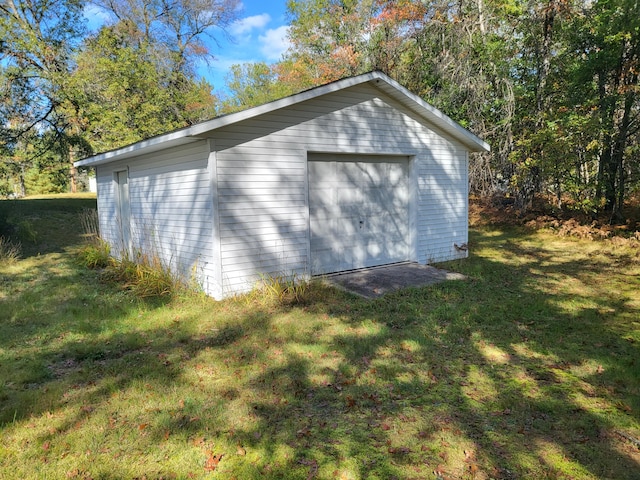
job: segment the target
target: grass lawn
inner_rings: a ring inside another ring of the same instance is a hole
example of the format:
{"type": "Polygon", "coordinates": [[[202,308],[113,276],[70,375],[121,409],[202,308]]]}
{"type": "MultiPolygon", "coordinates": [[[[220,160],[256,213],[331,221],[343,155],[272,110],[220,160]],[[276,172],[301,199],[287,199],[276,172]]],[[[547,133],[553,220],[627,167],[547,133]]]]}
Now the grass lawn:
{"type": "Polygon", "coordinates": [[[74,254],[81,241],[78,212],[96,200],[92,198],[0,201],[0,219],[19,212],[25,233],[22,260],[0,264],[0,478],[103,479],[129,478],[472,479],[640,479],[640,249],[637,243],[616,240],[594,241],[560,237],[550,232],[486,226],[471,229],[469,259],[443,265],[468,276],[467,280],[405,290],[370,302],[314,282],[298,304],[287,305],[252,295],[219,303],[192,293],[169,299],[142,300],[115,285],[100,283],[99,274],[78,266],[74,254]]]}

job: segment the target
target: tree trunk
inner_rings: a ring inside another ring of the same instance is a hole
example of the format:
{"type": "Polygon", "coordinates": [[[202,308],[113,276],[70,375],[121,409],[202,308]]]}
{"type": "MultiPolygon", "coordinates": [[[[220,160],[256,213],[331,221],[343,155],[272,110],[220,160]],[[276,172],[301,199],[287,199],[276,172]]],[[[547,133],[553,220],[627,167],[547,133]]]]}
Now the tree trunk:
{"type": "Polygon", "coordinates": [[[70,193],[77,193],[78,189],[77,172],[77,168],[74,166],[75,156],[72,145],[69,148],[69,158],[70,166],[69,170],[70,182],[70,193]]]}
{"type": "Polygon", "coordinates": [[[20,167],[19,177],[20,197],[24,197],[26,196],[25,175],[25,168],[23,164],[21,164],[20,167]]]}
{"type": "Polygon", "coordinates": [[[623,208],[624,206],[625,184],[624,157],[625,150],[628,142],[629,129],[631,121],[631,115],[632,109],[635,99],[635,93],[631,89],[625,96],[624,109],[620,123],[619,128],[617,129],[615,146],[611,162],[611,168],[615,170],[612,175],[615,188],[613,195],[614,199],[612,211],[612,220],[620,222],[624,220],[623,208]]]}
{"type": "Polygon", "coordinates": [[[612,150],[614,141],[611,133],[605,133],[603,141],[603,145],[600,157],[598,189],[598,198],[602,198],[605,202],[604,209],[607,211],[612,211],[615,205],[616,199],[615,177],[616,171],[616,162],[612,150]]]}
{"type": "MultiPolygon", "coordinates": [[[[601,123],[601,128],[603,132],[602,143],[602,147],[599,160],[596,196],[598,200],[603,199],[605,202],[604,209],[609,212],[613,211],[616,201],[616,187],[615,183],[616,171],[616,160],[614,157],[614,151],[616,140],[614,137],[615,127],[615,117],[618,109],[616,96],[607,92],[607,80],[605,75],[601,73],[598,77],[599,104],[601,123]]],[[[609,88],[617,91],[619,83],[619,75],[616,73],[613,83],[609,88]]],[[[621,71],[621,66],[618,64],[617,71],[621,71]]]]}
{"type": "Polygon", "coordinates": [[[547,110],[548,98],[546,94],[547,80],[550,72],[552,43],[553,39],[553,31],[556,9],[557,7],[553,0],[550,0],[545,11],[543,26],[543,34],[541,52],[541,63],[538,74],[538,86],[536,96],[536,104],[538,115],[538,123],[543,119],[542,113],[547,110]]]}

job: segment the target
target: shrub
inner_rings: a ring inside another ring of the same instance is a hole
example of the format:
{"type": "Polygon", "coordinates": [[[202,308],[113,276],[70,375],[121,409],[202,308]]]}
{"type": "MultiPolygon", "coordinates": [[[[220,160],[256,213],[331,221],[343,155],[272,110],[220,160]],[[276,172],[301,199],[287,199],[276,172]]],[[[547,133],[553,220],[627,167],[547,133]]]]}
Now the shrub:
{"type": "Polygon", "coordinates": [[[38,238],[38,234],[33,225],[29,220],[20,220],[16,225],[16,234],[18,238],[22,241],[28,241],[36,244],[38,238]]]}

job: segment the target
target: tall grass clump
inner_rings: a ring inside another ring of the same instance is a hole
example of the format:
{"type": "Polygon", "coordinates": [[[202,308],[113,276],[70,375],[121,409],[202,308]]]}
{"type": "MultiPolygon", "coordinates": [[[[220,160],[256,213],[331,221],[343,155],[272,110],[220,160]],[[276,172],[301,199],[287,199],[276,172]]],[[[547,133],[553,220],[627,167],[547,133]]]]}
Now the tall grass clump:
{"type": "Polygon", "coordinates": [[[34,224],[31,220],[24,219],[17,221],[15,226],[17,237],[22,241],[26,242],[37,243],[39,238],[39,235],[35,228],[34,224]]]}
{"type": "Polygon", "coordinates": [[[102,240],[84,246],[79,252],[79,263],[87,268],[100,270],[100,277],[102,281],[109,283],[115,283],[141,297],[170,296],[187,288],[184,281],[156,256],[138,255],[135,260],[126,256],[119,258],[112,256],[109,245],[102,240]]]}
{"type": "Polygon", "coordinates": [[[16,263],[19,259],[21,254],[21,247],[20,243],[15,243],[8,239],[3,236],[0,236],[0,264],[6,264],[4,265],[12,264],[16,263]]]}
{"type": "Polygon", "coordinates": [[[97,209],[93,208],[84,208],[79,215],[79,221],[82,233],[82,237],[84,245],[80,250],[78,254],[79,263],[86,268],[95,269],[103,269],[112,264],[114,260],[111,256],[111,250],[109,244],[100,238],[99,231],[99,223],[97,209]]]}
{"type": "Polygon", "coordinates": [[[140,297],[170,296],[178,291],[186,288],[184,282],[156,255],[146,255],[138,253],[133,260],[128,254],[116,259],[112,254],[110,245],[101,238],[99,232],[99,217],[96,209],[86,208],[80,213],[80,223],[85,244],[79,253],[79,260],[82,265],[91,269],[101,269],[101,280],[112,283],[116,283],[140,297]]]}
{"type": "Polygon", "coordinates": [[[139,255],[135,261],[129,258],[116,259],[112,257],[112,261],[105,269],[102,274],[103,279],[121,284],[126,289],[130,290],[139,297],[170,296],[186,288],[180,277],[173,272],[164,262],[156,256],[139,255]]]}
{"type": "Polygon", "coordinates": [[[309,282],[296,274],[292,274],[278,273],[280,274],[262,275],[251,295],[267,300],[274,301],[281,304],[296,304],[304,301],[309,288],[309,282]]]}
{"type": "Polygon", "coordinates": [[[79,263],[83,266],[90,269],[104,269],[116,260],[112,258],[109,244],[98,238],[86,244],[79,250],[78,255],[79,263]]]}
{"type": "Polygon", "coordinates": [[[34,224],[30,219],[24,218],[24,214],[18,211],[0,211],[0,236],[5,237],[5,241],[9,241],[10,237],[20,242],[26,242],[37,243],[39,235],[35,228],[34,224]]]}

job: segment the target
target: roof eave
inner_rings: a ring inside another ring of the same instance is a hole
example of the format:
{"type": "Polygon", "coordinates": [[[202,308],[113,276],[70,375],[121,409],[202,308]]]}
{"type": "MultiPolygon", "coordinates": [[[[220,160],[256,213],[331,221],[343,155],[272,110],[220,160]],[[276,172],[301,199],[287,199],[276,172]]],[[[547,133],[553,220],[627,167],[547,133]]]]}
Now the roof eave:
{"type": "Polygon", "coordinates": [[[182,130],[171,134],[163,135],[139,142],[114,150],[109,151],[90,157],[74,162],[74,166],[79,167],[92,167],[118,160],[122,160],[143,154],[152,152],[197,141],[198,139],[188,135],[180,134],[182,130]]]}

